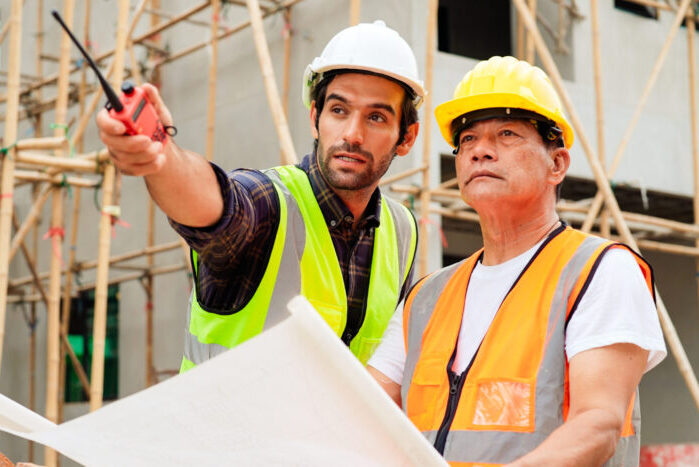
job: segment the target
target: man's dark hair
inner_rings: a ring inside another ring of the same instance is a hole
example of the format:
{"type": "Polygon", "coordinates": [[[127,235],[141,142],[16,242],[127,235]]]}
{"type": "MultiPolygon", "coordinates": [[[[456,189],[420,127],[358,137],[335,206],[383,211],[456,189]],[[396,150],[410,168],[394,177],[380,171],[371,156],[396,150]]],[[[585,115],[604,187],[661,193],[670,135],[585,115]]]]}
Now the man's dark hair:
{"type": "MultiPolygon", "coordinates": [[[[388,79],[397,83],[404,89],[404,96],[401,105],[401,117],[399,127],[399,137],[396,145],[401,144],[403,142],[409,126],[418,121],[418,113],[413,103],[415,96],[415,92],[403,83],[391,77],[377,73],[362,70],[346,69],[339,69],[324,74],[319,83],[312,89],[311,96],[311,100],[315,101],[316,113],[315,125],[318,130],[319,119],[325,104],[327,89],[329,85],[336,76],[346,73],[357,73],[377,76],[388,79]]],[[[314,143],[316,149],[318,143],[316,139],[314,143]]]]}

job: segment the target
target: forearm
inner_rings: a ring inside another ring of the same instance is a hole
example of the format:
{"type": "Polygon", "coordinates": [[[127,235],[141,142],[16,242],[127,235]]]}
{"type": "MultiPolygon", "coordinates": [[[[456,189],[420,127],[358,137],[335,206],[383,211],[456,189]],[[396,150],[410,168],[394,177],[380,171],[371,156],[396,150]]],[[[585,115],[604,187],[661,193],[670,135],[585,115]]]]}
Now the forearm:
{"type": "Polygon", "coordinates": [[[170,142],[166,150],[167,161],[159,172],[144,176],[146,185],[153,200],[163,211],[167,216],[179,223],[193,227],[204,227],[214,224],[221,216],[224,204],[219,185],[213,169],[208,161],[198,154],[177,147],[174,142],[170,142]]]}
{"type": "Polygon", "coordinates": [[[618,418],[601,409],[592,409],[571,417],[534,450],[509,465],[509,467],[552,466],[600,466],[613,455],[619,438],[621,428],[618,422],[618,418]]]}

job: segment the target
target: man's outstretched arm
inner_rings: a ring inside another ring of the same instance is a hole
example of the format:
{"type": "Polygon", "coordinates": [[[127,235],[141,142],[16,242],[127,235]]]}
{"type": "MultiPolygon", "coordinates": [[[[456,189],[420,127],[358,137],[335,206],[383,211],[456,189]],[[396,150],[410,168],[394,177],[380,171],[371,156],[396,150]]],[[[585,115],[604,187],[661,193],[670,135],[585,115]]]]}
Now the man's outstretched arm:
{"type": "Polygon", "coordinates": [[[510,467],[547,466],[600,466],[613,455],[618,442],[630,401],[639,383],[645,368],[649,352],[633,344],[615,344],[609,346],[587,350],[575,355],[569,362],[570,408],[567,421],[557,429],[540,445],[533,451],[508,466],[510,467]]]}
{"type": "MultiPolygon", "coordinates": [[[[97,123],[102,141],[107,147],[114,165],[125,174],[139,176],[143,176],[152,198],[168,217],[182,224],[194,227],[202,227],[214,224],[222,215],[224,203],[214,171],[207,160],[198,154],[177,147],[172,138],[168,138],[166,144],[155,142],[145,135],[123,135],[126,129],[122,122],[110,117],[104,108],[97,115],[97,123]]],[[[172,118],[155,87],[149,84],[143,84],[144,89],[164,125],[173,125],[172,118]]]]}

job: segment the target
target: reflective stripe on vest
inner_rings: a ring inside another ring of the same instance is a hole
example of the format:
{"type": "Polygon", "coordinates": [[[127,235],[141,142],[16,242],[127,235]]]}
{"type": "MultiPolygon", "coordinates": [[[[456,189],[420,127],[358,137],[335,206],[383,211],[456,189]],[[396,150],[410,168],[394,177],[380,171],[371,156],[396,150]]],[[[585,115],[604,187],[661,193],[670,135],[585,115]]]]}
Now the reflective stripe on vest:
{"type": "MultiPolygon", "coordinates": [[[[536,253],[501,304],[467,373],[444,449],[444,457],[455,465],[501,464],[510,462],[533,450],[566,419],[568,408],[568,370],[565,355],[565,327],[571,313],[587,287],[604,253],[610,248],[626,247],[567,228],[552,235],[536,253]]],[[[447,369],[459,332],[468,281],[482,250],[466,260],[441,270],[416,285],[406,300],[404,323],[407,354],[402,387],[403,408],[414,423],[433,444],[445,415],[449,389],[447,369]]],[[[640,417],[637,395],[631,402],[622,434],[614,455],[606,465],[637,465],[640,446],[640,417]]],[[[646,262],[634,254],[652,293],[652,272],[646,262]]]]}
{"type": "MultiPolygon", "coordinates": [[[[185,334],[185,350],[181,371],[186,370],[250,338],[287,317],[286,302],[299,293],[307,297],[339,337],[346,326],[347,302],[342,274],[331,237],[306,175],[303,171],[293,166],[282,166],[265,172],[275,184],[280,201],[280,221],[269,262],[262,280],[250,302],[238,312],[208,312],[191,296],[188,311],[189,326],[185,334]]],[[[375,234],[365,317],[362,327],[351,342],[350,350],[365,364],[378,344],[397,304],[401,288],[409,273],[416,247],[416,226],[413,217],[405,207],[382,196],[380,222],[375,234]]],[[[192,252],[196,278],[197,260],[196,253],[192,252]]]]}

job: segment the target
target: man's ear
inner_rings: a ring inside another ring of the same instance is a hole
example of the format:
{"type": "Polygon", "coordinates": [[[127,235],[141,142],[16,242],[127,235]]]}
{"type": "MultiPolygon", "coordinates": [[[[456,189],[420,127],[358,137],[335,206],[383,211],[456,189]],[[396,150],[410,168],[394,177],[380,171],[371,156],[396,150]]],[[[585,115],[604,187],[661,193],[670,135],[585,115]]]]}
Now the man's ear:
{"type": "Polygon", "coordinates": [[[568,150],[565,148],[557,148],[550,153],[551,160],[552,162],[550,172],[550,181],[552,185],[558,185],[563,181],[570,165],[570,156],[568,150]]]}
{"type": "Polygon", "coordinates": [[[410,125],[409,125],[403,138],[403,140],[397,147],[395,153],[399,156],[404,156],[409,153],[416,140],[419,130],[419,122],[416,122],[410,125]]]}
{"type": "Polygon", "coordinates": [[[316,123],[317,109],[315,104],[315,100],[311,102],[310,115],[310,121],[312,137],[317,140],[319,136],[317,126],[316,128],[316,123]]]}

